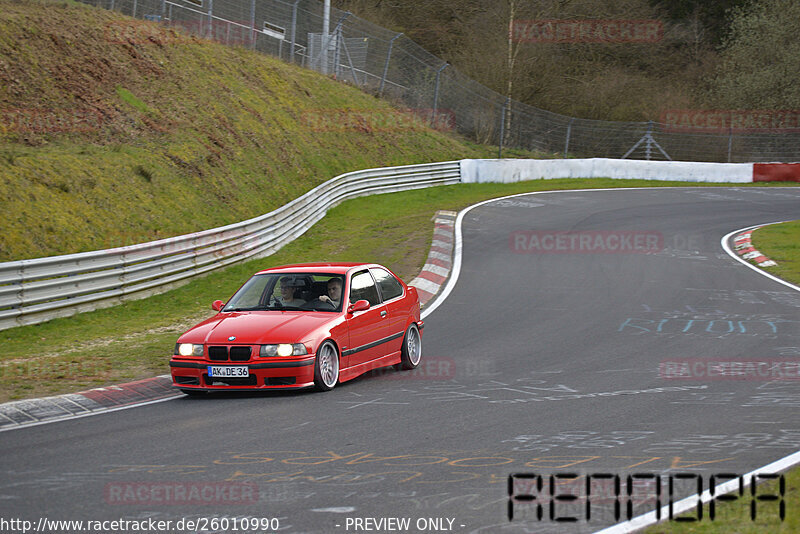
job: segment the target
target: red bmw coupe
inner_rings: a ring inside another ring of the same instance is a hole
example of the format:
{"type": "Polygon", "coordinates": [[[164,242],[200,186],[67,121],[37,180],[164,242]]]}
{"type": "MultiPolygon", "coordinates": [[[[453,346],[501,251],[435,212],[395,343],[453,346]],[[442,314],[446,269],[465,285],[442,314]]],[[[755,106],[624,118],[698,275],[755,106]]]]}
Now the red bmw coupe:
{"type": "Polygon", "coordinates": [[[386,268],[376,264],[352,263],[315,263],[284,266],[265,270],[254,275],[225,303],[216,300],[211,307],[219,314],[198,324],[178,338],[170,364],[173,384],[187,394],[199,394],[211,391],[302,388],[313,386],[324,391],[373,369],[393,365],[408,369],[417,368],[421,358],[421,335],[424,325],[420,318],[420,306],[416,288],[407,285],[386,268]]]}

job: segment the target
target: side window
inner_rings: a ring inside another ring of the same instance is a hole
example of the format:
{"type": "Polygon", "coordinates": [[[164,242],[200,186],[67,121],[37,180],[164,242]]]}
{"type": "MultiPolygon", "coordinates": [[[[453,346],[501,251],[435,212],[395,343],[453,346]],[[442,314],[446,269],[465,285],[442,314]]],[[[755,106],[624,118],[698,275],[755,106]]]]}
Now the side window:
{"type": "Polygon", "coordinates": [[[381,295],[384,301],[392,299],[400,296],[404,293],[400,283],[392,274],[385,270],[380,268],[372,268],[371,271],[375,279],[380,290],[381,295]]]}
{"type": "Polygon", "coordinates": [[[380,303],[380,301],[374,281],[368,271],[364,271],[356,274],[352,277],[350,291],[350,303],[354,303],[359,300],[367,300],[373,306],[380,303]]]}

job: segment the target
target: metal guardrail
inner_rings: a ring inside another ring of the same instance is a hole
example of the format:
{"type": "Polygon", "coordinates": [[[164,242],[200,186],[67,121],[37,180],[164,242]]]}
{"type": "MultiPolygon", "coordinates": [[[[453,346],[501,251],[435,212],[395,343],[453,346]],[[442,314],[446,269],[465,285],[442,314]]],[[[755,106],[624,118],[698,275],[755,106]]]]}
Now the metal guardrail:
{"type": "Polygon", "coordinates": [[[112,305],[166,291],[187,282],[189,278],[247,259],[270,255],[305,232],[326,214],[327,210],[343,201],[360,196],[460,183],[460,165],[458,161],[447,162],[363,170],[340,175],[318,186],[291,202],[262,216],[222,227],[146,243],[98,251],[0,263],[0,330],[44,321],[112,305]]]}

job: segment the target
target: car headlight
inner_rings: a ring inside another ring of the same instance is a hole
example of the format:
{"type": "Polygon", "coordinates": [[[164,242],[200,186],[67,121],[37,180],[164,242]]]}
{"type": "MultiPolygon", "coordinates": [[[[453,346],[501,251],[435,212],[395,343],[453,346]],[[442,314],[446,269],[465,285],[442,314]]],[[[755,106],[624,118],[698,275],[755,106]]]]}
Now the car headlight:
{"type": "Polygon", "coordinates": [[[177,343],[175,349],[175,355],[202,357],[203,355],[203,344],[177,343]]]}
{"type": "Polygon", "coordinates": [[[300,343],[294,344],[275,344],[261,345],[259,357],[272,357],[279,356],[283,357],[304,355],[308,353],[304,344],[300,343]]]}

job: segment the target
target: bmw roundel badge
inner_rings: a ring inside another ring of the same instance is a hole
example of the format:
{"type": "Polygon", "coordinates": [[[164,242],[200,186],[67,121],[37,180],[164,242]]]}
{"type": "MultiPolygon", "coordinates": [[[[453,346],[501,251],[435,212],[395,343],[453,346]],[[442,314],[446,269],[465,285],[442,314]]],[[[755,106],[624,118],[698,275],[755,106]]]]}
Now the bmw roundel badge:
{"type": "Polygon", "coordinates": [[[228,339],[228,341],[232,341],[236,340],[236,337],[234,336],[230,336],[228,339]]]}

